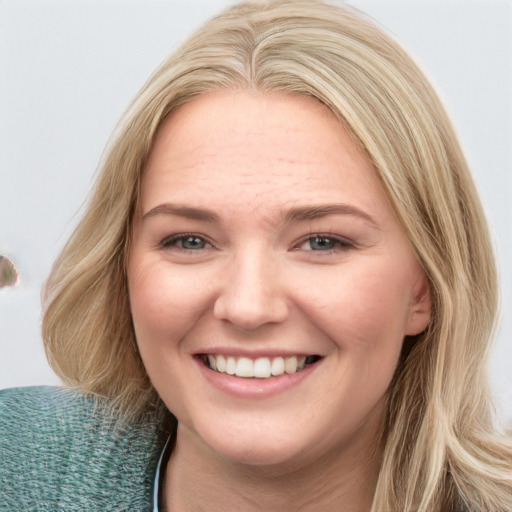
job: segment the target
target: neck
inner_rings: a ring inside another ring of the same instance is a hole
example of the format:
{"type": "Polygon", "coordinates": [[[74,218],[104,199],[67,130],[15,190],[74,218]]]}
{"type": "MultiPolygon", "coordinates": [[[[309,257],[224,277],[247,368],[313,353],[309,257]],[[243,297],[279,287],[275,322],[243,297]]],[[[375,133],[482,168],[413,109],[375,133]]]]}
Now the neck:
{"type": "Polygon", "coordinates": [[[273,509],[282,512],[312,511],[335,512],[366,512],[370,510],[379,464],[378,442],[365,447],[356,442],[338,452],[326,454],[313,462],[296,466],[289,464],[266,466],[257,466],[238,463],[216,454],[197,441],[192,433],[179,425],[176,447],[167,466],[164,493],[164,509],[173,512],[198,512],[243,510],[247,512],[266,512],[273,509]]]}

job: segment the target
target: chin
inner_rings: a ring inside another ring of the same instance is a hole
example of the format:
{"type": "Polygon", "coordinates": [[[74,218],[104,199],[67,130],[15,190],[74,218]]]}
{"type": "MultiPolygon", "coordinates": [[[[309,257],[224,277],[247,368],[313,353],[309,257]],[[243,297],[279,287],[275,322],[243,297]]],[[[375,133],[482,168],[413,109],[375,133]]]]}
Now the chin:
{"type": "Polygon", "coordinates": [[[199,428],[196,432],[205,448],[212,451],[223,458],[235,463],[251,466],[276,466],[300,463],[309,447],[314,446],[313,442],[309,442],[302,438],[298,429],[280,429],[274,420],[270,425],[264,426],[260,424],[254,425],[250,429],[243,428],[216,424],[211,422],[203,428],[199,428]]]}

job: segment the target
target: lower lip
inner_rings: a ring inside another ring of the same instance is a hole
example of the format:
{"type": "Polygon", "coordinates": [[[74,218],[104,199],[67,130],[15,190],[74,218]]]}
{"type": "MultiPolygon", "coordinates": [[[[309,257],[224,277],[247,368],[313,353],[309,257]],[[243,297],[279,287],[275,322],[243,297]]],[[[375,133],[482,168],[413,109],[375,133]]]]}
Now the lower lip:
{"type": "Polygon", "coordinates": [[[225,393],[240,398],[259,399],[273,396],[284,392],[298,385],[304,380],[312,374],[322,361],[322,360],[307,366],[303,369],[293,374],[285,374],[268,378],[242,378],[215,371],[207,367],[201,359],[195,358],[201,372],[207,381],[216,388],[225,393]]]}

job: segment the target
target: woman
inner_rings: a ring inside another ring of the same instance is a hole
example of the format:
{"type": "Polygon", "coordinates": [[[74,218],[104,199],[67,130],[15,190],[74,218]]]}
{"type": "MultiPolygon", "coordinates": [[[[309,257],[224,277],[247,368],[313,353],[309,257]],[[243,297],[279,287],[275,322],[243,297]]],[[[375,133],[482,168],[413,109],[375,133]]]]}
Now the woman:
{"type": "Polygon", "coordinates": [[[487,228],[471,177],[448,119],[427,81],[403,50],[355,10],[312,0],[252,3],[236,5],[205,25],[154,74],[129,109],[113,140],[86,214],[56,263],[45,290],[43,332],[49,361],[71,390],[27,389],[2,393],[3,454],[2,497],[11,509],[42,508],[116,510],[157,508],[179,512],[202,510],[443,511],[506,511],[512,508],[512,447],[494,428],[484,367],[497,305],[496,277],[487,228]]]}

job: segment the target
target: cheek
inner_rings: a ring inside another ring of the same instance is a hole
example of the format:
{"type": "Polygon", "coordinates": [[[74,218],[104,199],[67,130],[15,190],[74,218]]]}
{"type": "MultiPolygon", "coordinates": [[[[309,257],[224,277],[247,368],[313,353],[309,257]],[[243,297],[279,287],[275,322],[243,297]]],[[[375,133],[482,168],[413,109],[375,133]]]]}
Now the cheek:
{"type": "Polygon", "coordinates": [[[207,294],[200,275],[192,270],[176,272],[165,262],[148,262],[133,260],[128,269],[128,278],[130,302],[134,326],[139,344],[158,340],[163,337],[167,340],[172,339],[191,328],[201,315],[207,301],[207,294]]]}
{"type": "Polygon", "coordinates": [[[195,326],[204,309],[200,305],[205,303],[197,283],[184,278],[182,271],[178,274],[172,272],[168,264],[156,261],[140,260],[132,259],[128,268],[128,278],[130,302],[133,322],[138,349],[149,377],[158,393],[173,412],[186,419],[186,409],[181,411],[182,397],[186,396],[188,379],[183,376],[183,369],[180,361],[187,348],[185,340],[187,335],[195,326]]]}
{"type": "Polygon", "coordinates": [[[321,329],[340,344],[363,348],[373,345],[388,342],[401,346],[405,327],[409,314],[409,306],[410,298],[408,272],[399,271],[399,267],[377,264],[334,269],[323,276],[316,274],[313,287],[310,283],[303,283],[298,287],[301,291],[299,300],[300,306],[321,329]]]}

